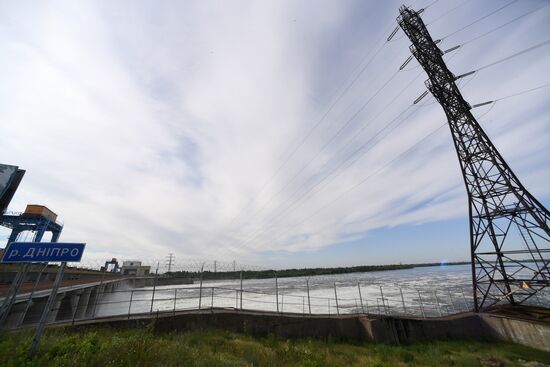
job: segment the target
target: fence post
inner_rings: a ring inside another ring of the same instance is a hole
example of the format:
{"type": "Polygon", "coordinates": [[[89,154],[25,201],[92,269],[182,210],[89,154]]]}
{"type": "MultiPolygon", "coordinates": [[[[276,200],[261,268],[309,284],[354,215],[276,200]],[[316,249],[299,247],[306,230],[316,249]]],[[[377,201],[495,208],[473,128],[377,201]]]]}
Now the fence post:
{"type": "Polygon", "coordinates": [[[331,308],[330,302],[330,298],[327,298],[328,304],[328,314],[331,315],[330,307],[331,308]]]}
{"type": "Polygon", "coordinates": [[[133,297],[134,290],[131,291],[130,301],[129,299],[128,315],[128,319],[130,318],[131,308],[132,301],[133,297]]]}
{"type": "Polygon", "coordinates": [[[406,308],[403,294],[402,289],[400,286],[399,290],[400,288],[400,293],[403,307],[404,313],[407,314],[407,312],[406,308]]]}
{"type": "Polygon", "coordinates": [[[361,293],[360,283],[358,280],[357,284],[359,296],[361,308],[362,310],[363,315],[365,312],[363,304],[362,294],[361,293]]]}
{"type": "Polygon", "coordinates": [[[334,281],[334,290],[336,306],[337,315],[339,315],[339,307],[337,295],[336,283],[334,281]]]}
{"type": "Polygon", "coordinates": [[[212,287],[211,290],[211,308],[213,311],[214,305],[214,287],[212,287]]]}
{"type": "Polygon", "coordinates": [[[179,289],[175,288],[174,289],[174,296],[173,313],[175,317],[176,308],[177,294],[177,290],[179,289]]]}
{"type": "Polygon", "coordinates": [[[281,294],[281,313],[284,313],[284,294],[281,294]]]}
{"type": "Polygon", "coordinates": [[[235,308],[236,310],[240,309],[238,307],[238,299],[239,291],[237,290],[235,290],[235,308]]]}
{"type": "Polygon", "coordinates": [[[153,289],[151,302],[150,311],[151,312],[153,312],[153,307],[155,294],[157,282],[158,276],[159,262],[157,262],[157,266],[155,274],[153,289]]]}
{"type": "Polygon", "coordinates": [[[276,294],[276,305],[277,313],[279,313],[279,309],[278,294],[278,280],[276,271],[273,271],[275,276],[276,294]]]}
{"type": "Polygon", "coordinates": [[[204,262],[201,267],[200,273],[200,277],[199,294],[199,302],[198,306],[199,310],[201,309],[202,295],[202,290],[203,278],[203,274],[204,262]]]}
{"type": "Polygon", "coordinates": [[[417,290],[419,297],[420,304],[421,310],[422,315],[424,319],[426,318],[423,306],[423,304],[420,292],[421,291],[417,290]]]}
{"type": "Polygon", "coordinates": [[[307,295],[308,299],[308,303],[309,315],[311,315],[311,307],[310,298],[309,283],[309,279],[306,279],[307,295]]]}
{"type": "Polygon", "coordinates": [[[435,297],[438,311],[440,317],[441,315],[442,317],[442,314],[440,306],[439,300],[437,296],[437,291],[434,291],[433,293],[435,297]]]}
{"type": "Polygon", "coordinates": [[[379,288],[380,286],[381,299],[384,310],[384,314],[387,316],[389,316],[389,310],[386,309],[386,306],[384,297],[382,287],[380,284],[379,288]]]}
{"type": "Polygon", "coordinates": [[[37,347],[46,324],[47,319],[54,304],[57,298],[58,294],[59,287],[62,281],[63,277],[67,264],[66,262],[62,262],[59,268],[50,294],[47,300],[42,313],[40,321],[38,325],[30,347],[28,351],[28,358],[32,357],[37,347]]]}
{"type": "Polygon", "coordinates": [[[243,307],[243,283],[242,270],[241,268],[240,275],[240,308],[242,311],[243,307]]]}
{"type": "Polygon", "coordinates": [[[306,297],[302,296],[303,304],[303,314],[305,314],[305,298],[306,297]]]}

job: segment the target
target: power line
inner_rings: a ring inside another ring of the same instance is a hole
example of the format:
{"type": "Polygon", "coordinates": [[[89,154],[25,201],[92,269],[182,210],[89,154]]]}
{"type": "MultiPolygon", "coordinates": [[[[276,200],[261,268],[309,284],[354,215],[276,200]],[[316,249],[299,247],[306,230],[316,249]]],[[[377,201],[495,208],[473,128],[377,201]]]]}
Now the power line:
{"type": "Polygon", "coordinates": [[[519,0],[512,0],[504,5],[479,18],[464,26],[448,34],[442,38],[440,39],[443,40],[452,36],[460,32],[481,21],[493,15],[510,6],[518,1],[519,0]]]}
{"type": "MultiPolygon", "coordinates": [[[[430,25],[442,19],[446,16],[462,6],[471,1],[472,0],[465,0],[460,3],[456,6],[448,10],[433,20],[429,23],[426,25],[430,25]]],[[[406,37],[404,34],[400,36],[392,39],[388,38],[389,41],[395,41],[400,40],[406,37]]],[[[390,37],[394,37],[393,36],[400,28],[398,25],[390,37]]],[[[427,6],[426,8],[419,10],[419,14],[422,10],[427,10],[428,8],[427,6]]],[[[430,6],[432,5],[434,4],[430,4],[430,6]]]]}
{"type": "MultiPolygon", "coordinates": [[[[359,148],[354,151],[338,165],[334,166],[332,170],[320,180],[307,190],[301,197],[296,200],[293,199],[306,184],[305,182],[296,189],[288,200],[291,204],[277,214],[264,221],[264,224],[271,223],[290,210],[305,199],[318,191],[312,192],[313,190],[324,182],[335,173],[339,171],[339,173],[331,179],[337,178],[344,168],[348,168],[356,162],[366,151],[367,146],[386,130],[391,127],[390,133],[398,126],[406,120],[410,118],[412,113],[392,127],[393,123],[399,120],[413,106],[409,105],[406,109],[401,112],[367,141],[362,144],[359,148]],[[351,163],[345,167],[342,167],[343,164],[351,161],[351,163]]],[[[362,126],[344,145],[342,149],[334,155],[338,156],[340,152],[344,150],[371,124],[375,121],[385,112],[387,108],[391,106],[422,74],[421,72],[387,104],[381,110],[375,117],[362,126]]],[[[257,236],[261,229],[258,230],[246,243],[257,236]]],[[[376,144],[369,148],[370,151],[376,144]]]]}
{"type": "MultiPolygon", "coordinates": [[[[442,19],[450,13],[461,7],[467,3],[471,1],[472,0],[465,0],[458,4],[458,5],[443,13],[434,19],[426,23],[426,25],[432,25],[442,19]]],[[[402,36],[405,37],[405,35],[402,36]]]]}
{"type": "MultiPolygon", "coordinates": [[[[359,187],[373,177],[377,175],[398,160],[404,157],[419,146],[421,144],[437,133],[443,126],[447,125],[446,122],[428,134],[408,149],[397,156],[385,164],[377,170],[364,178],[356,184],[348,188],[342,193],[329,202],[322,206],[313,213],[294,225],[293,227],[297,227],[313,218],[359,187]]],[[[497,101],[515,97],[538,90],[545,88],[550,87],[550,82],[545,84],[535,87],[502,97],[496,99],[479,105],[483,105],[491,103],[492,105],[489,110],[482,114],[478,119],[482,118],[492,110],[497,101]]]]}
{"type": "Polygon", "coordinates": [[[345,124],[341,126],[321,148],[316,153],[299,171],[290,178],[283,187],[268,199],[258,210],[254,212],[251,216],[255,215],[259,213],[276,197],[284,191],[296,178],[302,174],[303,170],[309,166],[339,135],[349,126],[370,103],[374,98],[378,96],[381,91],[399,74],[397,70],[382,86],[377,89],[375,93],[371,95],[367,101],[360,107],[352,117],[347,120],[345,124]]]}
{"type": "MultiPolygon", "coordinates": [[[[264,182],[257,196],[261,195],[268,186],[271,181],[279,174],[283,167],[287,165],[291,159],[307,140],[326,118],[338,103],[355,84],[361,76],[387,44],[387,40],[377,48],[373,54],[372,50],[366,54],[362,61],[358,65],[357,71],[351,80],[347,85],[342,84],[339,89],[345,88],[338,94],[336,99],[331,103],[329,107],[322,116],[308,131],[302,139],[278,167],[270,178],[264,182]],[[364,66],[359,69],[360,65],[371,55],[372,55],[364,66]]],[[[245,212],[245,207],[240,213],[231,220],[232,223],[245,212]]]]}
{"type": "MultiPolygon", "coordinates": [[[[350,161],[352,162],[344,168],[348,168],[358,161],[359,158],[376,145],[371,146],[369,150],[364,149],[376,138],[382,133],[391,127],[388,134],[384,135],[382,139],[388,135],[404,122],[411,118],[418,110],[413,111],[403,119],[396,124],[392,126],[392,124],[400,119],[414,105],[410,105],[400,113],[373,136],[365,142],[342,162],[341,165],[350,161]],[[355,156],[358,159],[352,160],[355,156]]],[[[345,150],[347,146],[352,144],[356,137],[360,135],[366,127],[378,119],[386,109],[392,105],[422,74],[424,72],[420,72],[416,76],[408,85],[401,89],[401,91],[387,104],[383,107],[381,112],[371,120],[370,120],[358,131],[352,137],[344,146],[344,148],[339,151],[345,150]]],[[[342,167],[336,166],[331,172],[307,191],[304,196],[300,197],[297,201],[293,201],[293,203],[290,207],[296,206],[296,204],[316,192],[311,192],[314,188],[318,186],[335,172],[340,171],[338,175],[334,178],[338,177],[341,172],[342,174],[342,167]]],[[[293,195],[298,193],[299,189],[305,185],[301,185],[295,192],[293,195]]],[[[448,59],[452,59],[455,55],[448,59]]],[[[425,107],[423,105],[417,107],[425,107]]],[[[339,155],[338,151],[335,155],[339,155]]],[[[283,213],[287,211],[284,209],[283,213]]]]}
{"type": "Polygon", "coordinates": [[[397,156],[385,164],[377,170],[370,174],[354,185],[349,188],[332,200],[321,207],[312,214],[293,226],[296,227],[308,221],[316,216],[326,209],[334,204],[347,195],[384,170],[396,161],[402,158],[418,147],[419,145],[427,140],[437,133],[437,132],[448,123],[444,123],[438,127],[412,146],[408,149],[397,156]]]}
{"type": "Polygon", "coordinates": [[[460,47],[475,41],[488,35],[511,24],[512,23],[526,16],[541,10],[550,4],[546,3],[541,6],[529,11],[510,20],[484,33],[466,41],[459,45],[458,47],[460,47]]]}
{"type": "Polygon", "coordinates": [[[488,101],[472,105],[472,109],[476,108],[490,104],[494,104],[499,101],[506,99],[507,99],[525,94],[533,92],[541,89],[550,87],[550,82],[545,84],[525,90],[509,95],[498,98],[488,101]]]}
{"type": "MultiPolygon", "coordinates": [[[[336,172],[339,173],[330,180],[331,182],[343,172],[341,166],[335,166],[328,174],[305,192],[305,194],[296,200],[292,200],[299,192],[299,190],[307,184],[303,182],[287,201],[292,203],[277,214],[273,215],[268,219],[263,221],[258,229],[243,242],[242,246],[245,246],[253,240],[264,231],[261,227],[268,224],[270,225],[288,211],[292,212],[295,207],[306,199],[321,190],[312,191],[336,172]]],[[[371,142],[387,129],[391,127],[391,130],[382,139],[388,135],[403,122],[411,117],[417,110],[413,111],[409,115],[392,127],[390,126],[413,106],[410,105],[366,142],[362,144],[360,148],[356,150],[344,160],[341,164],[351,161],[352,162],[343,168],[348,168],[357,162],[368,150],[364,150],[371,142]]],[[[422,71],[416,75],[416,77],[404,88],[387,104],[383,107],[381,112],[373,119],[368,121],[360,130],[356,132],[348,142],[344,146],[344,150],[347,145],[351,145],[355,139],[369,124],[378,119],[382,113],[398,99],[422,74],[422,71]]],[[[376,146],[381,140],[377,141],[369,150],[376,146]]],[[[457,55],[455,54],[450,57],[450,60],[457,55]]]]}
{"type": "Polygon", "coordinates": [[[479,69],[474,70],[474,72],[478,72],[480,71],[496,65],[509,60],[516,57],[532,51],[544,46],[550,44],[550,39],[545,41],[544,41],[537,44],[528,48],[522,50],[513,54],[483,66],[478,68],[479,69]]]}
{"type": "MultiPolygon", "coordinates": [[[[336,104],[355,83],[359,77],[389,41],[389,38],[379,47],[367,63],[359,72],[338,97],[331,105],[327,111],[313,128],[307,133],[305,137],[277,169],[274,175],[265,183],[260,191],[259,195],[263,192],[271,180],[276,177],[282,168],[289,162],[292,157],[301,147],[307,139],[326,117],[336,104]]],[[[367,106],[365,104],[359,111],[332,137],[302,169],[302,170],[314,161],[324,150],[351,122],[361,110],[367,106]]],[[[260,212],[277,196],[287,187],[302,173],[299,170],[287,183],[287,184],[274,195],[269,198],[267,202],[262,205],[259,210],[254,213],[256,214],[260,212]]],[[[421,10],[423,11],[428,9],[440,0],[435,0],[421,10]]],[[[243,209],[241,213],[234,217],[231,223],[234,223],[237,218],[241,217],[245,210],[243,209]]],[[[390,79],[381,89],[383,89],[391,81],[390,79]]],[[[392,76],[392,79],[397,75],[397,73],[392,76]]],[[[375,93],[376,96],[380,90],[375,93]]]]}

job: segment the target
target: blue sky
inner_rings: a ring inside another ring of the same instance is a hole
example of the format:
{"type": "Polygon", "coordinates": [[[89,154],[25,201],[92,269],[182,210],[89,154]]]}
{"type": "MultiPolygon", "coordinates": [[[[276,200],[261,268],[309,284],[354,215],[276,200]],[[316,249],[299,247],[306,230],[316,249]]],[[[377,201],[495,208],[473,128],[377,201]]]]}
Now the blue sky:
{"type": "MultiPolygon", "coordinates": [[[[1,162],[20,166],[28,171],[10,209],[21,212],[27,202],[48,205],[66,223],[61,240],[88,242],[84,260],[90,263],[113,257],[153,262],[173,251],[180,262],[201,259],[279,267],[348,265],[463,260],[469,257],[466,196],[451,138],[447,126],[422,140],[445,122],[445,114],[430,95],[414,108],[409,106],[424,90],[425,75],[414,60],[401,73],[396,71],[409,55],[409,42],[400,30],[391,42],[383,43],[396,24],[399,1],[201,1],[103,1],[0,2],[0,126],[1,162]]],[[[457,76],[546,40],[550,31],[550,6],[540,0],[506,1],[438,0],[422,14],[434,39],[446,37],[440,46],[444,50],[477,37],[523,14],[529,14],[445,56],[450,68],[457,76]],[[460,31],[465,26],[503,6],[502,10],[460,31]]],[[[526,187],[545,204],[550,203],[550,128],[550,89],[546,88],[473,110],[481,124],[526,187]]],[[[460,88],[471,105],[549,83],[550,46],[545,46],[461,80],[460,88]]],[[[433,2],[417,0],[411,4],[416,10],[433,2]]]]}

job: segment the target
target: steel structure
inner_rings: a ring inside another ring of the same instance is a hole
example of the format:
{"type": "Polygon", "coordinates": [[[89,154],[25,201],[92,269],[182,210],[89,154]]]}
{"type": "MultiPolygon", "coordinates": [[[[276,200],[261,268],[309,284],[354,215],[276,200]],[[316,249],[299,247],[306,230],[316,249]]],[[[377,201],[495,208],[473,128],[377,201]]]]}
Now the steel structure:
{"type": "Polygon", "coordinates": [[[518,304],[528,304],[542,290],[550,285],[550,248],[549,211],[522,185],[470,111],[471,107],[464,99],[455,82],[458,78],[447,67],[442,57],[443,53],[431,37],[419,13],[402,5],[397,22],[412,43],[410,50],[430,78],[424,83],[443,109],[446,115],[458,157],[468,196],[470,225],[470,240],[475,311],[484,310],[501,303],[518,304]]]}

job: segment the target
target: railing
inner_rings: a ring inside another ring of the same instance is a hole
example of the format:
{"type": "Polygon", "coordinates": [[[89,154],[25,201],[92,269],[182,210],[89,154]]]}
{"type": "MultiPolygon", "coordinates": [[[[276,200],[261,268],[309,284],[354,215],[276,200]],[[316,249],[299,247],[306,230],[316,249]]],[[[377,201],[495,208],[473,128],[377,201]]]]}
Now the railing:
{"type": "MultiPolygon", "coordinates": [[[[98,288],[86,296],[80,295],[66,295],[70,299],[61,300],[53,311],[50,323],[87,320],[113,316],[129,318],[153,314],[163,314],[194,310],[223,309],[323,316],[348,315],[366,315],[370,317],[397,316],[424,318],[447,316],[473,310],[473,299],[467,288],[455,287],[433,290],[407,288],[395,285],[364,284],[358,283],[353,287],[348,283],[339,287],[335,283],[333,289],[325,287],[310,290],[308,282],[305,287],[294,286],[274,289],[269,291],[218,286],[201,286],[155,287],[105,290],[98,288]],[[318,293],[327,294],[327,290],[333,293],[334,297],[319,296],[318,293]]],[[[41,311],[29,309],[30,314],[21,319],[17,326],[33,324],[39,315],[32,315],[41,311]]],[[[549,294],[543,293],[533,298],[533,303],[545,307],[550,307],[549,294]]]]}
{"type": "MultiPolygon", "coordinates": [[[[233,310],[275,312],[289,314],[318,315],[325,316],[366,314],[371,317],[388,316],[403,316],[427,318],[454,314],[471,310],[473,302],[461,288],[449,288],[444,292],[440,290],[431,292],[407,289],[389,286],[377,286],[377,294],[373,296],[372,287],[364,287],[358,283],[353,295],[350,287],[334,288],[334,297],[319,296],[311,293],[319,293],[318,289],[310,293],[308,289],[302,289],[298,287],[279,289],[275,292],[216,286],[206,287],[195,286],[181,287],[152,287],[120,290],[116,289],[92,293],[86,302],[79,302],[82,295],[59,302],[57,307],[52,310],[54,314],[49,323],[86,320],[112,316],[131,318],[138,315],[163,313],[174,313],[182,311],[209,309],[229,309],[233,310]]],[[[38,315],[31,315],[40,311],[29,309],[30,314],[25,317],[26,322],[21,321],[17,326],[33,324],[32,320],[36,320],[38,315]]],[[[327,289],[321,290],[326,293],[327,289]]]]}

